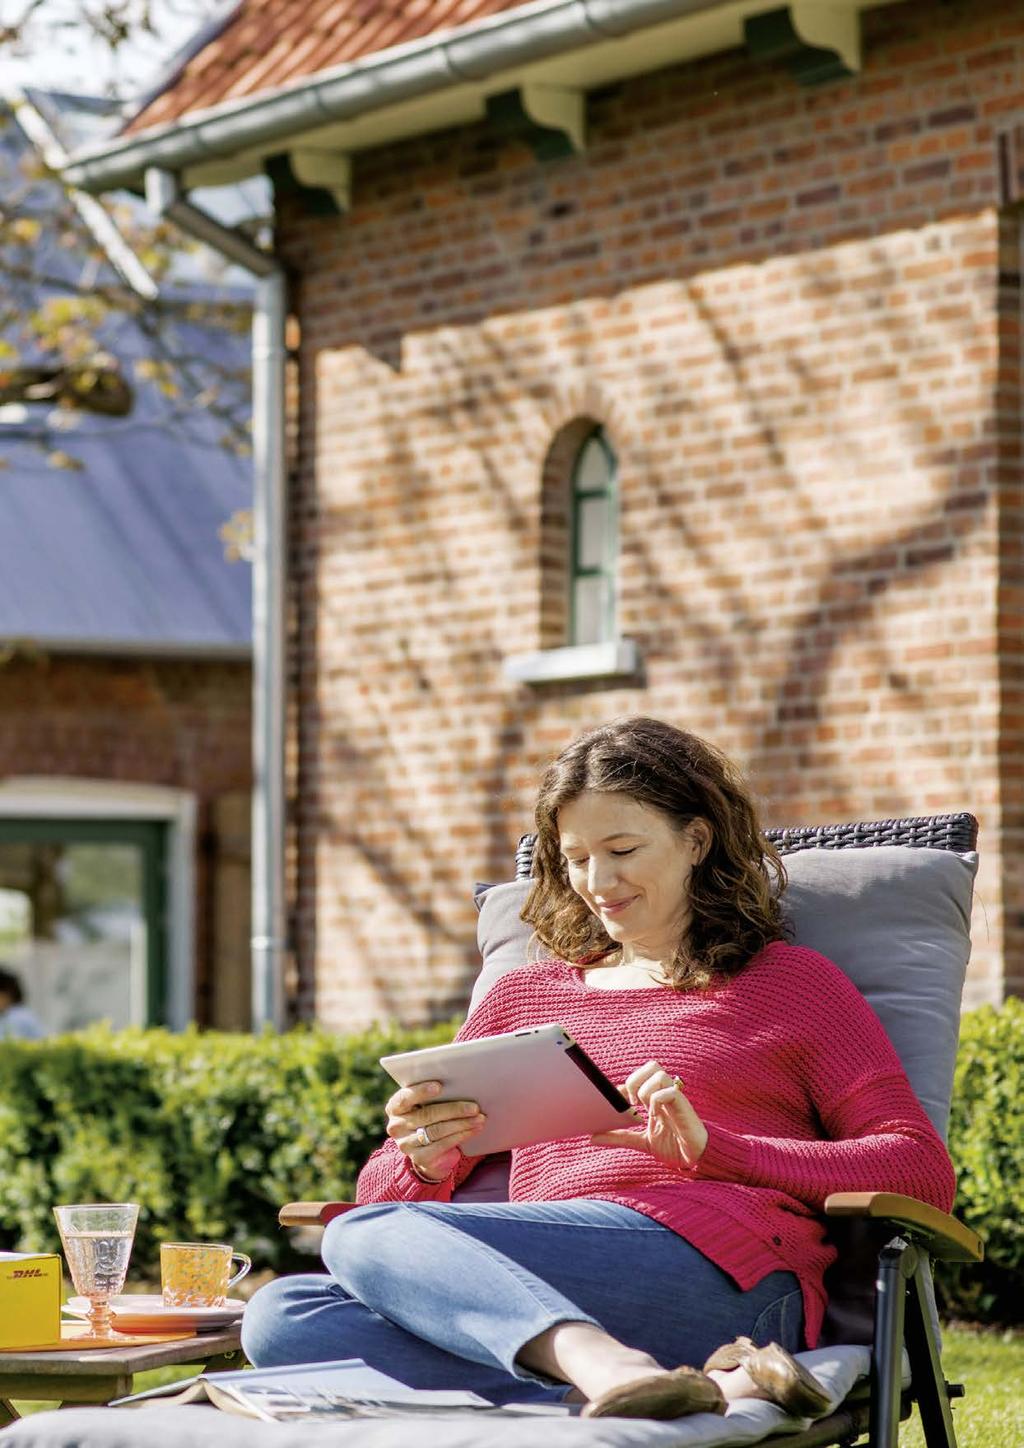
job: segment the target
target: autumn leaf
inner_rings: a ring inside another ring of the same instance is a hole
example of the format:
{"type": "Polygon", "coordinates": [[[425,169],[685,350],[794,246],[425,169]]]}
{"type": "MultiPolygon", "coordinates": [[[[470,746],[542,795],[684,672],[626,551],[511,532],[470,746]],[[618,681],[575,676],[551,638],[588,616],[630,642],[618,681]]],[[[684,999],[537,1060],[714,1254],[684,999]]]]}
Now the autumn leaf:
{"type": "Polygon", "coordinates": [[[42,229],[41,223],[38,219],[26,217],[15,217],[10,224],[10,233],[15,240],[24,244],[33,244],[38,240],[42,229]]]}
{"type": "Polygon", "coordinates": [[[224,556],[230,561],[251,561],[253,554],[253,517],[251,509],[237,510],[218,530],[219,536],[224,544],[224,556]]]}
{"type": "Polygon", "coordinates": [[[67,471],[82,471],[83,464],[61,449],[54,449],[47,454],[47,461],[54,468],[67,471]]]}

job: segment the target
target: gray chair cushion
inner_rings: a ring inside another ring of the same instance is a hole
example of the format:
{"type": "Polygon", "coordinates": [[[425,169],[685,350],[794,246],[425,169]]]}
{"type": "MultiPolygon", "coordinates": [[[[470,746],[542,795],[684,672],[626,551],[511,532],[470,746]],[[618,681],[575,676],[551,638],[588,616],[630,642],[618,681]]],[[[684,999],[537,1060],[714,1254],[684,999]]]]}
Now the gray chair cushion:
{"type": "MultiPolygon", "coordinates": [[[[185,1448],[411,1448],[426,1440],[435,1448],[534,1448],[541,1443],[547,1448],[741,1448],[802,1425],[771,1404],[745,1398],[732,1404],[725,1418],[703,1413],[673,1422],[619,1419],[542,1418],[454,1417],[425,1420],[368,1420],[302,1425],[257,1422],[207,1406],[153,1406],[138,1408],[83,1408],[34,1414],[4,1431],[4,1448],[87,1448],[185,1448]]],[[[800,1355],[838,1405],[870,1365],[865,1348],[810,1352],[800,1355]]]]}

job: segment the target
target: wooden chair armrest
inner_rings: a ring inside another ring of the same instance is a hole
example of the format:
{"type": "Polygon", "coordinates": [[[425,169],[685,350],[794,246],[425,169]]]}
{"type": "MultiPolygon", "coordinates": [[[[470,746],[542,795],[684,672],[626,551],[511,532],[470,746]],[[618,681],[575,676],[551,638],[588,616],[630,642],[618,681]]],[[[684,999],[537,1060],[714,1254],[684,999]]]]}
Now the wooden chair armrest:
{"type": "Polygon", "coordinates": [[[335,1217],[355,1208],[356,1203],[332,1202],[316,1202],[309,1201],[289,1203],[281,1208],[278,1216],[279,1224],[284,1227],[317,1227],[324,1226],[335,1217]]]}
{"type": "Polygon", "coordinates": [[[907,1235],[923,1243],[932,1257],[943,1260],[980,1262],[984,1255],[983,1243],[977,1234],[951,1216],[919,1200],[898,1194],[882,1192],[833,1193],[825,1201],[825,1215],[841,1217],[863,1217],[889,1221],[906,1230],[907,1235]]]}
{"type": "MultiPolygon", "coordinates": [[[[861,1193],[833,1193],[825,1201],[825,1215],[841,1217],[862,1217],[889,1221],[908,1230],[912,1237],[923,1240],[931,1256],[944,1260],[981,1262],[984,1255],[983,1243],[978,1235],[951,1216],[919,1200],[893,1193],[865,1192],[861,1193]]],[[[280,1209],[278,1221],[282,1227],[311,1227],[324,1226],[335,1217],[353,1209],[356,1203],[328,1202],[291,1202],[280,1209]]]]}

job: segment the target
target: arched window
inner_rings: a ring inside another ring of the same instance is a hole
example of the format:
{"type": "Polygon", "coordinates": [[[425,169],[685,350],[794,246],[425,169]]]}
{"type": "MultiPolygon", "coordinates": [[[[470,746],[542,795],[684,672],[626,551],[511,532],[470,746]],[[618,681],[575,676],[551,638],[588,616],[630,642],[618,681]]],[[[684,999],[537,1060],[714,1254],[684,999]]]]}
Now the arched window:
{"type": "Polygon", "coordinates": [[[619,554],[618,458],[603,426],[596,418],[583,414],[564,424],[554,436],[543,463],[540,497],[538,648],[507,654],[502,668],[508,679],[535,685],[586,679],[638,679],[641,661],[635,640],[620,637],[617,589],[619,554]]]}
{"type": "Polygon", "coordinates": [[[571,490],[569,644],[585,645],[614,640],[617,630],[616,576],[618,556],[617,498],[617,459],[602,427],[596,427],[588,433],[578,450],[572,467],[571,490]]]}

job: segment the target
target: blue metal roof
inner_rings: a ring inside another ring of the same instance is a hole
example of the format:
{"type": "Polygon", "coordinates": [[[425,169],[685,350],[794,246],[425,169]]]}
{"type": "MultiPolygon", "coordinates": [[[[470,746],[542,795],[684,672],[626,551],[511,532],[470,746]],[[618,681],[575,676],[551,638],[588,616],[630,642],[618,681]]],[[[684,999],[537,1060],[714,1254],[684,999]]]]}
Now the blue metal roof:
{"type": "MultiPolygon", "coordinates": [[[[169,654],[247,654],[251,639],[251,565],[227,560],[218,529],[237,511],[251,506],[251,463],[220,444],[223,425],[216,418],[161,395],[155,386],[136,386],[136,408],[125,419],[74,414],[74,424],[59,442],[79,466],[74,471],[55,468],[28,436],[42,403],[0,409],[0,640],[32,641],[42,647],[169,654]]],[[[205,360],[240,371],[248,366],[248,337],[182,320],[173,323],[199,373],[205,360]]],[[[136,320],[121,314],[96,342],[116,358],[131,382],[134,362],[151,355],[151,343],[136,320]]],[[[191,300],[201,300],[200,289],[189,288],[191,300]]]]}
{"type": "Polygon", "coordinates": [[[188,446],[158,429],[141,427],[128,418],[68,439],[68,448],[83,465],[80,471],[57,470],[28,443],[5,448],[0,425],[0,446],[9,465],[0,475],[0,638],[32,641],[52,647],[104,647],[157,652],[247,652],[251,633],[251,571],[248,563],[227,561],[218,528],[234,511],[250,504],[249,478],[239,463],[212,447],[188,446]]]}

